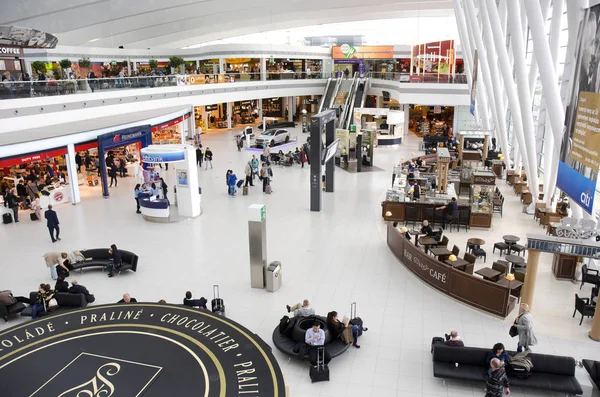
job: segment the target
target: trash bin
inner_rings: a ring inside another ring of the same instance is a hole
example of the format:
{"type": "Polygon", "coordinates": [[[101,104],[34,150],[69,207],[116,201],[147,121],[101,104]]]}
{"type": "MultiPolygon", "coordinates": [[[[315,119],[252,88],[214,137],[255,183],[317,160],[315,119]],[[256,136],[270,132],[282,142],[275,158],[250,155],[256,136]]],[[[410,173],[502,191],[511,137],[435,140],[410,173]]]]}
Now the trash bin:
{"type": "Polygon", "coordinates": [[[266,269],[265,273],[266,288],[268,292],[275,292],[281,287],[282,279],[282,274],[281,263],[278,261],[273,261],[266,269]]]}

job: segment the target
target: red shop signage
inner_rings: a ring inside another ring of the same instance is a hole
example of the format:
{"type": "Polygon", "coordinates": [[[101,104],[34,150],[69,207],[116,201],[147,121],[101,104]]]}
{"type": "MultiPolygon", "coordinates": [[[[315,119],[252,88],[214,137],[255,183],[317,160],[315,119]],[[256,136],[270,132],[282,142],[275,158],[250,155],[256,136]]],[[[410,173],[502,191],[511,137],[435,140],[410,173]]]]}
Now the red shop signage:
{"type": "Polygon", "coordinates": [[[190,117],[190,113],[178,118],[162,124],[155,126],[152,127],[152,132],[154,132],[174,126],[186,120],[190,117]]]}
{"type": "MultiPolygon", "coordinates": [[[[48,159],[67,154],[67,147],[62,147],[47,151],[30,153],[24,154],[17,156],[0,159],[0,168],[9,167],[48,159]]],[[[75,151],[78,152],[98,147],[98,141],[91,141],[75,145],[75,151]]]]}

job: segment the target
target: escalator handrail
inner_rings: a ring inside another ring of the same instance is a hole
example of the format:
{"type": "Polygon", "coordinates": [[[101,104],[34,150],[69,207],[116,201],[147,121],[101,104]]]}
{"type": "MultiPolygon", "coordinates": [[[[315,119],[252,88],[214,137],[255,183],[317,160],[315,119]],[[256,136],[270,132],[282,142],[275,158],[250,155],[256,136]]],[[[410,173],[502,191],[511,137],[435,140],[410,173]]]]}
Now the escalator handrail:
{"type": "Polygon", "coordinates": [[[326,109],[323,110],[331,109],[332,107],[333,102],[336,95],[339,90],[342,80],[341,78],[338,78],[336,82],[336,84],[332,92],[332,94],[328,102],[329,102],[326,109]]]}
{"type": "Polygon", "coordinates": [[[356,95],[357,90],[359,85],[360,85],[360,78],[356,78],[354,86],[352,91],[349,96],[349,100],[346,106],[346,116],[343,121],[342,126],[342,128],[347,129],[349,128],[350,120],[351,120],[354,106],[353,106],[356,95]]]}
{"type": "Polygon", "coordinates": [[[356,76],[353,79],[349,88],[348,94],[344,103],[342,113],[339,122],[339,126],[343,128],[347,116],[347,112],[350,105],[350,101],[352,97],[355,90],[356,76]]]}
{"type": "Polygon", "coordinates": [[[319,105],[318,112],[319,113],[323,110],[323,106],[326,99],[330,84],[332,79],[329,77],[327,82],[325,90],[323,97],[322,97],[319,105]]]}

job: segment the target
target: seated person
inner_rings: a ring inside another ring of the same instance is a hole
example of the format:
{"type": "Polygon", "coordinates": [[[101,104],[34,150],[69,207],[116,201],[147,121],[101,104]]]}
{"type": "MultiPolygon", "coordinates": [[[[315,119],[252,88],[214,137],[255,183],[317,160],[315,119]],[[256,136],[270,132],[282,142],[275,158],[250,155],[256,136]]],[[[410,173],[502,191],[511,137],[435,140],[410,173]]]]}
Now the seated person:
{"type": "Polygon", "coordinates": [[[199,299],[192,299],[192,293],[189,291],[187,291],[183,300],[183,305],[207,310],[206,303],[207,305],[207,301],[203,296],[199,299]]]}
{"type": "Polygon", "coordinates": [[[293,312],[295,316],[299,317],[303,317],[314,316],[315,314],[315,310],[310,307],[310,303],[306,298],[302,303],[298,303],[292,306],[288,305],[286,305],[286,306],[288,313],[293,312]]]}
{"type": "Polygon", "coordinates": [[[464,343],[458,335],[456,330],[451,330],[450,335],[446,334],[446,340],[443,344],[447,346],[460,347],[464,347],[464,343]]]}
{"type": "Polygon", "coordinates": [[[125,293],[123,296],[123,298],[119,301],[116,303],[137,303],[137,301],[136,299],[131,297],[129,293],[125,293]]]}
{"type": "Polygon", "coordinates": [[[78,284],[77,280],[73,280],[71,283],[72,285],[68,290],[69,293],[76,294],[84,294],[85,298],[88,303],[92,303],[96,300],[95,299],[94,295],[90,293],[86,287],[78,284]]]}
{"type": "Polygon", "coordinates": [[[429,237],[431,237],[435,235],[435,233],[429,224],[427,220],[424,220],[422,224],[422,227],[420,231],[421,233],[426,235],[429,237]]]}
{"type": "MultiPolygon", "coordinates": [[[[359,334],[361,330],[361,326],[357,325],[345,324],[338,320],[338,314],[336,311],[328,312],[327,319],[327,325],[334,338],[339,338],[344,330],[347,326],[351,327],[353,338],[353,346],[357,348],[361,348],[360,347],[357,342],[358,342],[359,334]]],[[[367,331],[367,328],[363,328],[362,331],[367,331]]]]}
{"type": "Polygon", "coordinates": [[[64,276],[62,274],[57,277],[56,285],[55,283],[55,288],[56,292],[68,292],[68,282],[65,281],[64,276]]]}
{"type": "Polygon", "coordinates": [[[116,269],[118,270],[122,265],[122,255],[115,244],[112,244],[110,250],[109,248],[108,252],[110,255],[110,261],[111,261],[107,267],[109,272],[107,277],[113,277],[113,270],[116,269]]]}
{"type": "Polygon", "coordinates": [[[308,350],[310,364],[316,367],[317,363],[317,350],[319,346],[322,346],[324,350],[324,356],[325,364],[329,364],[331,357],[327,350],[324,346],[325,340],[325,335],[324,331],[320,327],[320,322],[314,322],[312,327],[307,330],[305,334],[305,342],[309,347],[309,352],[308,350]]]}
{"type": "Polygon", "coordinates": [[[401,231],[404,235],[407,240],[411,240],[411,236],[406,227],[402,227],[401,230],[401,231]]]}
{"type": "Polygon", "coordinates": [[[486,359],[486,364],[488,365],[488,369],[487,374],[491,374],[492,370],[491,364],[491,360],[495,358],[499,360],[503,364],[508,363],[509,356],[508,355],[504,348],[504,345],[501,343],[496,343],[493,347],[491,351],[488,352],[486,359]]]}
{"type": "Polygon", "coordinates": [[[50,302],[53,299],[55,291],[51,289],[50,285],[46,284],[40,284],[37,295],[36,302],[32,304],[32,319],[36,319],[39,313],[45,313],[49,309],[51,309],[50,302]]]}

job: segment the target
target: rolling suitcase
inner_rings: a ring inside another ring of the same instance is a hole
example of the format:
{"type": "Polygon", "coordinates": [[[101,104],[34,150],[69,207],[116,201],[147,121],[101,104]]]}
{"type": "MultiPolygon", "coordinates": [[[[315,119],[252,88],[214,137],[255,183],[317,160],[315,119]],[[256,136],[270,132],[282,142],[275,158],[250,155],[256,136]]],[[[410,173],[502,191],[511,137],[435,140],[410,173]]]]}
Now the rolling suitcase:
{"type": "Polygon", "coordinates": [[[12,215],[8,213],[4,213],[6,214],[3,214],[3,222],[4,224],[8,224],[12,223],[12,215]]]}
{"type": "Polygon", "coordinates": [[[243,196],[249,195],[248,194],[248,188],[249,187],[245,186],[243,188],[243,196]]]}
{"type": "Polygon", "coordinates": [[[317,347],[317,365],[315,366],[311,365],[310,368],[309,373],[312,383],[316,382],[325,381],[329,381],[330,377],[329,368],[327,364],[325,364],[325,351],[323,346],[317,347]]]}
{"type": "Polygon", "coordinates": [[[244,183],[244,181],[245,180],[241,179],[237,182],[237,187],[238,189],[241,188],[244,183]]]}
{"type": "Polygon", "coordinates": [[[272,189],[270,185],[267,185],[265,188],[265,192],[266,194],[270,194],[272,193],[272,189]]]}
{"type": "Polygon", "coordinates": [[[220,315],[225,316],[225,308],[223,299],[220,298],[219,286],[217,285],[213,285],[213,293],[214,297],[211,302],[211,304],[212,312],[217,314],[220,315]]]}
{"type": "Polygon", "coordinates": [[[37,221],[38,219],[37,215],[33,212],[31,213],[30,214],[30,219],[33,221],[37,221]]]}
{"type": "Polygon", "coordinates": [[[360,327],[359,330],[358,335],[361,336],[363,332],[363,320],[359,317],[356,316],[356,301],[351,304],[350,316],[351,320],[348,322],[352,325],[357,325],[360,327]]]}

